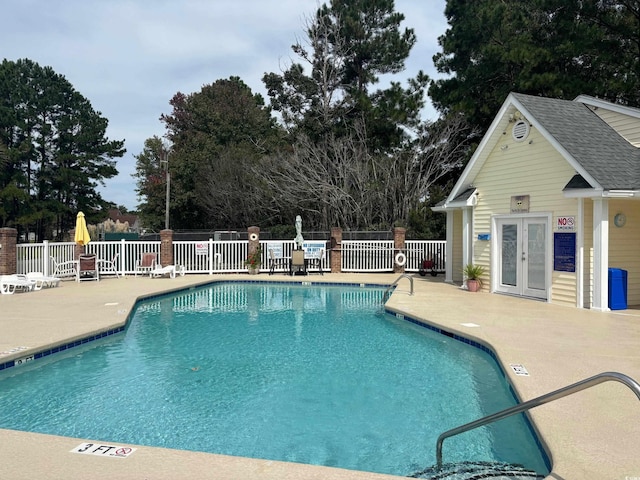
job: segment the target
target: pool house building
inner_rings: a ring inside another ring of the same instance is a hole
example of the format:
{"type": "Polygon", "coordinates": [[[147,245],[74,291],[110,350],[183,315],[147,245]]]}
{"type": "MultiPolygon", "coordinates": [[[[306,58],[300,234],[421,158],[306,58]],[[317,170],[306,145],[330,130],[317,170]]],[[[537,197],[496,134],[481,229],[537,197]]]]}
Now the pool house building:
{"type": "Polygon", "coordinates": [[[463,282],[463,266],[476,263],[485,267],[484,291],[538,299],[552,303],[604,311],[640,304],[640,135],[640,109],[615,104],[587,96],[580,96],[572,101],[512,93],[506,99],[472,157],[447,198],[433,209],[447,214],[447,244],[446,281],[463,282]]]}

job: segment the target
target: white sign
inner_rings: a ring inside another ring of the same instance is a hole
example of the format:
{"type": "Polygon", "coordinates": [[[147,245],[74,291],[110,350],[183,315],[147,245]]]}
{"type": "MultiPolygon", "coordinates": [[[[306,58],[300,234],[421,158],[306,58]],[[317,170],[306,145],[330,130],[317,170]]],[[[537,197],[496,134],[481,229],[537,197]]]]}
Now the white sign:
{"type": "Polygon", "coordinates": [[[557,217],[556,226],[557,231],[575,231],[575,216],[560,216],[562,217],[557,217]]]}
{"type": "Polygon", "coordinates": [[[195,247],[196,255],[208,255],[208,243],[196,243],[195,247]]]}
{"type": "MultiPolygon", "coordinates": [[[[267,251],[273,251],[274,258],[277,259],[282,259],[283,257],[283,247],[282,243],[276,242],[267,242],[267,251]]],[[[270,254],[269,257],[270,259],[270,254]]]]}
{"type": "Polygon", "coordinates": [[[114,458],[125,458],[135,452],[136,448],[119,446],[90,443],[83,443],[69,452],[93,455],[114,458]]]}
{"type": "Polygon", "coordinates": [[[529,376],[529,374],[527,370],[523,365],[519,364],[510,364],[511,367],[515,374],[519,376],[529,376]]]}
{"type": "Polygon", "coordinates": [[[326,242],[322,241],[318,242],[308,241],[303,242],[304,257],[308,259],[313,258],[317,258],[320,252],[320,250],[326,248],[326,242]]]}

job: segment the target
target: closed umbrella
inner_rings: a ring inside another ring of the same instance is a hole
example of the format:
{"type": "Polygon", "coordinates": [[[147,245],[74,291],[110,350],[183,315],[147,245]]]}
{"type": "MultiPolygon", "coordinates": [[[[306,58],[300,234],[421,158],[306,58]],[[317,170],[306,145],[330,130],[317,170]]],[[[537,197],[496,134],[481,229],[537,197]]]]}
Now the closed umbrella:
{"type": "Polygon", "coordinates": [[[77,214],[77,217],[74,240],[76,244],[83,246],[88,244],[91,240],[87,227],[85,217],[82,211],[77,214]]]}

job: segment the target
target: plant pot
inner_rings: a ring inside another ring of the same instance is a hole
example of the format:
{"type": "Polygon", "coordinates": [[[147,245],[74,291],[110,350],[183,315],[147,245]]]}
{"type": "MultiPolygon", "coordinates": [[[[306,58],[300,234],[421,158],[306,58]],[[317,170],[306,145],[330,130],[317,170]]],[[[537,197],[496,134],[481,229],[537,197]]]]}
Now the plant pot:
{"type": "Polygon", "coordinates": [[[248,273],[251,275],[257,275],[259,273],[259,269],[256,267],[248,267],[248,273]]]}
{"type": "Polygon", "coordinates": [[[477,292],[481,287],[480,281],[476,279],[467,279],[466,283],[468,291],[473,292],[477,292]]]}

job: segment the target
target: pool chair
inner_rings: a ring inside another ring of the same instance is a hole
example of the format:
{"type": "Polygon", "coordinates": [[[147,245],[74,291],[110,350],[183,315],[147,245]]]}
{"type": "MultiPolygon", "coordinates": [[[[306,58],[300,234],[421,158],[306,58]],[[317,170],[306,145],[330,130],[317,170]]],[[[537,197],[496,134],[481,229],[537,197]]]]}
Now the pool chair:
{"type": "Polygon", "coordinates": [[[119,256],[119,252],[113,256],[111,260],[102,259],[98,259],[98,268],[100,275],[105,276],[103,275],[111,274],[115,275],[116,278],[120,278],[117,269],[117,264],[119,256]]]}
{"type": "Polygon", "coordinates": [[[177,272],[181,276],[185,276],[185,271],[184,266],[178,265],[179,266],[173,265],[163,266],[158,264],[150,273],[151,278],[157,278],[162,277],[166,275],[170,275],[170,278],[175,278],[177,272]]]}
{"type": "Polygon", "coordinates": [[[308,259],[308,267],[316,267],[321,275],[323,275],[322,264],[325,254],[325,248],[320,248],[316,255],[308,259]]]}
{"type": "Polygon", "coordinates": [[[4,275],[0,276],[0,294],[13,294],[17,291],[30,291],[34,289],[35,282],[28,280],[25,275],[20,275],[15,274],[11,275],[4,275]]]}
{"type": "Polygon", "coordinates": [[[273,249],[269,249],[269,275],[271,275],[275,272],[275,268],[277,267],[281,267],[286,266],[286,261],[289,260],[283,257],[276,257],[273,249]]]}
{"type": "Polygon", "coordinates": [[[144,274],[148,273],[151,277],[151,271],[156,268],[157,257],[157,253],[143,253],[141,257],[136,261],[135,274],[136,277],[139,273],[144,274]]]}
{"type": "Polygon", "coordinates": [[[307,263],[304,257],[304,250],[293,250],[290,265],[290,275],[307,275],[306,267],[307,263]]]}
{"type": "Polygon", "coordinates": [[[78,262],[75,260],[62,262],[58,263],[52,255],[50,258],[52,262],[53,268],[53,276],[57,278],[72,277],[76,277],[77,275],[78,262]]]}
{"type": "Polygon", "coordinates": [[[99,273],[96,254],[90,255],[80,255],[78,262],[78,266],[76,278],[77,282],[92,280],[99,281],[99,273]]]}
{"type": "Polygon", "coordinates": [[[43,288],[48,288],[57,287],[61,280],[60,278],[51,276],[46,276],[41,272],[30,272],[26,274],[26,278],[31,282],[35,282],[34,286],[34,290],[39,290],[43,288]]]}

